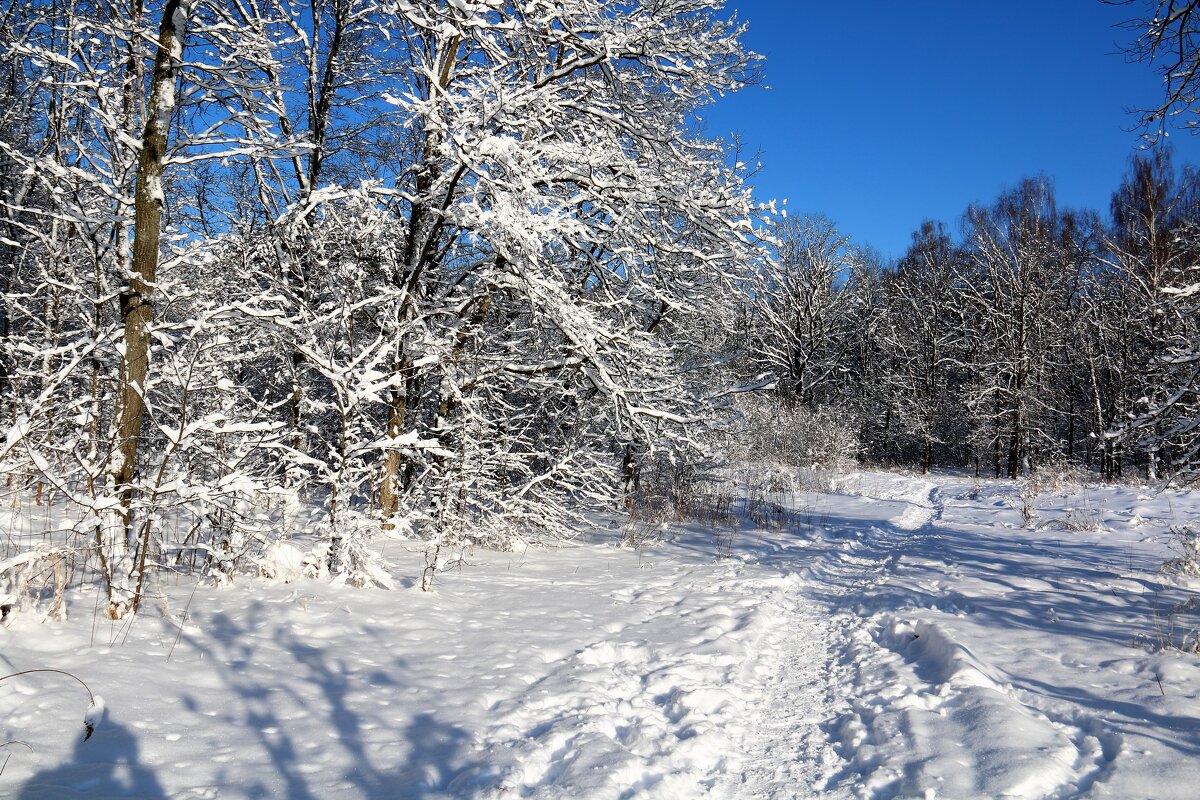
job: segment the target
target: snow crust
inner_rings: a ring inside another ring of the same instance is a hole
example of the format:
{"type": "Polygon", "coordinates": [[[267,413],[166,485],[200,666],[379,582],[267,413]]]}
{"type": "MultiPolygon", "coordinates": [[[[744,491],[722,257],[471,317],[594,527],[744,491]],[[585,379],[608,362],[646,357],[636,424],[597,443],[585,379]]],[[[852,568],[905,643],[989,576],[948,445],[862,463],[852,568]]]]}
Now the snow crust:
{"type": "Polygon", "coordinates": [[[621,531],[602,518],[570,548],[502,554],[476,552],[427,593],[417,590],[421,558],[417,544],[387,543],[397,591],[357,590],[301,577],[300,551],[280,544],[262,564],[263,579],[244,578],[225,589],[171,583],[133,623],[104,622],[91,590],[73,592],[67,623],[43,624],[35,613],[11,616],[0,631],[7,672],[46,667],[70,670],[106,699],[91,708],[74,682],[36,674],[0,681],[0,737],[30,744],[8,749],[0,796],[190,798],[424,798],[1161,797],[1193,797],[1200,775],[1200,667],[1194,654],[1159,647],[1169,622],[1181,631],[1196,622],[1189,589],[1171,584],[1157,568],[1169,555],[1165,532],[1200,512],[1200,498],[1190,493],[1095,487],[1038,495],[1026,527],[1021,485],[951,476],[924,478],[865,472],[840,481],[841,492],[789,496],[787,523],[779,530],[759,529],[744,512],[732,531],[680,524],[638,549],[617,547],[621,531]],[[80,715],[96,729],[84,742],[80,715]]]}

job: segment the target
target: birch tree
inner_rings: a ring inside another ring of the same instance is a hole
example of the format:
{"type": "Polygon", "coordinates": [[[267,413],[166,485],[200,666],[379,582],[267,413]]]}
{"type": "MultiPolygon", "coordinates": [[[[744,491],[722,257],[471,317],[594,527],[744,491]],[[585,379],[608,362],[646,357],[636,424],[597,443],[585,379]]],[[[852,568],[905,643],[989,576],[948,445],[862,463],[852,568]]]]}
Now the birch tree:
{"type": "Polygon", "coordinates": [[[1070,301],[1073,281],[1061,267],[1060,220],[1051,186],[1044,180],[1027,179],[988,208],[973,207],[967,211],[970,271],[963,276],[980,322],[975,385],[970,402],[979,419],[990,419],[989,443],[995,472],[1014,478],[1028,473],[1039,452],[1056,451],[1059,445],[1053,430],[1054,403],[1051,386],[1056,344],[1062,340],[1056,330],[1070,301]]]}
{"type": "Polygon", "coordinates": [[[825,391],[838,382],[852,347],[852,338],[847,334],[852,296],[842,291],[855,263],[854,254],[847,237],[840,233],[831,219],[817,215],[781,219],[775,224],[775,253],[770,268],[759,275],[751,286],[759,328],[758,336],[763,364],[779,377],[781,391],[803,405],[813,406],[823,399],[825,391]]]}
{"type": "Polygon", "coordinates": [[[884,339],[892,364],[894,405],[890,408],[897,417],[897,427],[917,440],[921,470],[927,473],[934,463],[936,449],[962,437],[963,430],[960,423],[965,411],[958,398],[963,382],[968,356],[964,349],[966,320],[958,283],[961,256],[942,224],[926,221],[913,236],[913,241],[887,286],[887,306],[884,325],[884,339]]]}

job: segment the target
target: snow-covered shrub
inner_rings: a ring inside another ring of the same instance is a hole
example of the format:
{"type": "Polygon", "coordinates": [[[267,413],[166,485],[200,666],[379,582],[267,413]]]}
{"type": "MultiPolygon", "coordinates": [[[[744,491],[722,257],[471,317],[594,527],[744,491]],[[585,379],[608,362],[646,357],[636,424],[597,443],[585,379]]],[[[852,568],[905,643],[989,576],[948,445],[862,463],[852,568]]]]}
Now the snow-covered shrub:
{"type": "Polygon", "coordinates": [[[861,446],[851,417],[834,408],[813,409],[789,406],[773,394],[744,395],[738,404],[742,418],[732,427],[727,440],[727,453],[737,461],[771,463],[809,472],[835,472],[848,470],[854,466],[861,446]]]}
{"type": "Polygon", "coordinates": [[[1061,451],[1052,451],[1046,455],[1032,469],[1028,479],[1029,489],[1035,494],[1068,492],[1086,485],[1093,476],[1085,466],[1077,462],[1069,460],[1061,451]]]}
{"type": "Polygon", "coordinates": [[[368,543],[379,526],[376,520],[365,518],[358,520],[358,530],[345,525],[334,535],[329,552],[329,570],[334,580],[356,588],[373,587],[387,589],[396,589],[396,583],[387,570],[387,563],[379,553],[369,547],[368,543]]]}
{"type": "Polygon", "coordinates": [[[658,456],[643,460],[636,468],[637,474],[628,501],[628,507],[631,517],[643,522],[658,523],[689,518],[696,509],[698,500],[697,493],[702,476],[695,465],[672,458],[658,456]]]}
{"type": "Polygon", "coordinates": [[[1093,532],[1103,530],[1104,526],[1101,511],[1096,508],[1087,489],[1083,488],[1077,496],[1072,496],[1071,489],[1079,486],[1069,482],[1067,476],[1074,474],[1068,470],[1055,470],[1051,472],[1042,472],[1040,481],[1032,477],[1019,483],[1020,491],[1018,500],[1023,524],[1026,528],[1053,529],[1080,532],[1093,532]],[[1071,504],[1064,506],[1062,516],[1042,518],[1038,510],[1038,498],[1056,491],[1071,504]],[[1050,486],[1058,487],[1052,490],[1050,486]]]}
{"type": "Polygon", "coordinates": [[[277,541],[267,545],[260,557],[255,562],[260,575],[268,579],[282,583],[291,583],[305,576],[306,566],[304,553],[296,546],[284,541],[277,541]]]}
{"type": "Polygon", "coordinates": [[[1022,493],[1020,509],[1022,518],[1022,523],[1025,528],[1032,528],[1037,524],[1038,518],[1034,502],[1033,495],[1026,493],[1022,493]]]}
{"type": "Polygon", "coordinates": [[[1172,525],[1171,532],[1170,546],[1176,552],[1177,557],[1169,560],[1164,563],[1162,568],[1165,572],[1186,578],[1200,578],[1200,527],[1188,524],[1172,525]]]}
{"type": "Polygon", "coordinates": [[[50,593],[50,603],[46,617],[60,622],[65,616],[65,592],[68,579],[68,559],[70,555],[64,548],[43,546],[0,561],[0,621],[17,612],[36,610],[44,594],[50,593]]]}
{"type": "Polygon", "coordinates": [[[738,485],[735,474],[729,469],[719,468],[709,459],[696,452],[686,454],[660,455],[649,460],[638,469],[635,485],[626,498],[628,516],[622,543],[628,546],[637,546],[657,540],[671,522],[696,523],[715,530],[724,529],[735,523],[737,516],[738,485]]]}
{"type": "Polygon", "coordinates": [[[1064,527],[1068,530],[1079,532],[1093,532],[1103,530],[1104,526],[1100,515],[1089,503],[1081,507],[1072,507],[1065,509],[1065,514],[1063,520],[1064,527]]]}

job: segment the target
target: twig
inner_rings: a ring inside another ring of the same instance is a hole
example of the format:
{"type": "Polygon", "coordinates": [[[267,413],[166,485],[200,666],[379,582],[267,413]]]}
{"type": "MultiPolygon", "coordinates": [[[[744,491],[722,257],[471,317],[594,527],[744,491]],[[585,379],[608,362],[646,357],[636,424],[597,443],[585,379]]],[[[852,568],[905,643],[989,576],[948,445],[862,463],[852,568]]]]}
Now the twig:
{"type": "Polygon", "coordinates": [[[95,634],[96,630],[96,622],[98,615],[98,609],[100,594],[99,588],[97,586],[95,597],[94,609],[89,647],[94,647],[95,634]]]}
{"type": "Polygon", "coordinates": [[[94,706],[95,702],[95,698],[90,688],[84,681],[77,676],[67,671],[53,668],[36,668],[0,676],[0,682],[8,679],[36,673],[52,673],[64,675],[72,679],[78,683],[88,692],[90,701],[94,706]]]}
{"type": "MultiPolygon", "coordinates": [[[[59,674],[70,678],[80,684],[89,695],[89,712],[96,707],[96,698],[88,685],[77,676],[67,671],[53,668],[36,668],[0,676],[0,682],[12,678],[40,673],[59,674]]],[[[90,739],[94,732],[94,724],[85,712],[84,726],[85,732],[84,742],[90,739]]]]}
{"type": "Polygon", "coordinates": [[[178,627],[177,635],[169,652],[166,661],[170,661],[172,655],[175,648],[178,644],[183,634],[183,628],[188,618],[188,614],[192,600],[200,584],[198,580],[183,611],[178,627]]]}

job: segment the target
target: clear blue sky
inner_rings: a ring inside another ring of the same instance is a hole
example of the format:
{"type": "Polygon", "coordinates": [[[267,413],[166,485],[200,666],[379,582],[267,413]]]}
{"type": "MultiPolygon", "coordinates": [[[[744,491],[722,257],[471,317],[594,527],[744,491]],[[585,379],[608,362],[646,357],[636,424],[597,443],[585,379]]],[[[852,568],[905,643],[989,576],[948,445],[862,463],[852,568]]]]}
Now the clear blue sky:
{"type": "MultiPolygon", "coordinates": [[[[862,0],[852,3],[811,0],[729,0],[728,5],[751,27],[744,41],[766,59],[765,84],[727,98],[705,114],[711,136],[740,132],[751,153],[760,149],[763,170],[754,181],[759,199],[788,198],[790,212],[825,212],[856,242],[872,244],[888,257],[899,257],[923,218],[942,219],[957,236],[959,218],[969,202],[988,202],[1024,176],[1043,173],[1055,180],[1059,206],[1095,208],[1107,217],[1108,203],[1140,142],[1126,108],[1159,100],[1159,80],[1145,64],[1127,64],[1117,48],[1130,34],[1116,26],[1140,7],[1107,6],[1096,0],[862,0]]],[[[1200,163],[1200,138],[1179,131],[1171,136],[1177,163],[1200,163]]]]}

